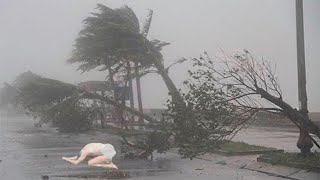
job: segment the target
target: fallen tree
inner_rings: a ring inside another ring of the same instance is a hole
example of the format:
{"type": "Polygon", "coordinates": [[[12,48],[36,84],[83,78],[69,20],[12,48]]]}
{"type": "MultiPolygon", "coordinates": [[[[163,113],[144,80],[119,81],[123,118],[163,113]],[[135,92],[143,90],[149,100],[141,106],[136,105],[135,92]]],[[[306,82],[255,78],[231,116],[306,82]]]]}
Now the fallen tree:
{"type": "MultiPolygon", "coordinates": [[[[242,108],[248,108],[254,110],[280,113],[289,118],[292,122],[296,124],[299,129],[305,129],[307,135],[316,146],[320,148],[320,147],[316,140],[309,135],[309,133],[315,134],[316,136],[320,138],[320,130],[304,113],[299,111],[284,101],[276,73],[275,74],[276,65],[265,59],[256,59],[246,50],[234,55],[228,55],[223,51],[221,57],[217,56],[214,60],[206,53],[199,58],[195,58],[193,59],[195,70],[188,73],[195,79],[206,79],[200,83],[202,85],[208,82],[215,82],[211,85],[216,87],[216,89],[220,89],[226,94],[227,100],[225,101],[232,103],[235,107],[242,108]]],[[[307,147],[300,147],[303,148],[310,148],[310,143],[307,147]]]]}
{"type": "Polygon", "coordinates": [[[110,97],[88,91],[76,85],[66,83],[56,80],[45,78],[31,72],[26,72],[18,76],[14,83],[8,84],[6,88],[12,91],[16,92],[13,102],[24,107],[26,113],[36,119],[43,123],[51,123],[63,132],[75,132],[84,131],[90,129],[92,122],[96,116],[94,115],[97,110],[95,106],[91,106],[91,100],[97,100],[144,118],[148,123],[140,124],[149,127],[149,131],[142,131],[139,136],[134,138],[139,141],[133,143],[126,139],[133,136],[131,134],[126,132],[127,130],[120,127],[112,127],[118,129],[118,135],[122,137],[125,144],[138,150],[139,154],[139,157],[149,157],[153,151],[164,152],[169,148],[167,134],[165,128],[162,128],[159,121],[151,117],[116,101],[110,97]]]}

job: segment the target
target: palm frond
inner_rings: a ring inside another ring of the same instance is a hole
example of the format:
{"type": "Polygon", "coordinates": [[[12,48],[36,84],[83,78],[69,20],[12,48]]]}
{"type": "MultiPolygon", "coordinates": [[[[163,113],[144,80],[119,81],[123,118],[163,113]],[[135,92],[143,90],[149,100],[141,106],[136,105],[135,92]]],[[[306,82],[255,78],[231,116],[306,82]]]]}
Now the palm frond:
{"type": "Polygon", "coordinates": [[[153,10],[149,10],[147,17],[147,18],[144,23],[143,27],[141,31],[141,34],[144,36],[142,37],[147,37],[147,35],[148,35],[152,20],[153,12],[153,10]]]}
{"type": "Polygon", "coordinates": [[[139,21],[133,10],[127,6],[116,9],[112,9],[101,4],[97,4],[97,10],[99,11],[93,13],[83,21],[84,25],[83,29],[80,31],[79,36],[75,41],[72,56],[66,61],[69,63],[79,63],[78,71],[85,72],[98,68],[101,70],[107,70],[111,67],[115,66],[120,63],[126,61],[136,62],[147,68],[152,67],[155,61],[163,61],[161,51],[164,46],[169,45],[169,43],[157,40],[149,41],[146,37],[151,25],[153,10],[149,11],[147,20],[146,20],[140,33],[139,21]]]}
{"type": "Polygon", "coordinates": [[[168,66],[166,69],[167,73],[169,71],[171,67],[175,66],[175,65],[184,63],[184,62],[188,60],[185,58],[181,58],[177,60],[168,66]]]}
{"type": "Polygon", "coordinates": [[[157,39],[154,39],[150,41],[151,43],[154,47],[156,51],[161,51],[163,47],[168,46],[166,45],[170,45],[170,43],[161,41],[157,39]]]}

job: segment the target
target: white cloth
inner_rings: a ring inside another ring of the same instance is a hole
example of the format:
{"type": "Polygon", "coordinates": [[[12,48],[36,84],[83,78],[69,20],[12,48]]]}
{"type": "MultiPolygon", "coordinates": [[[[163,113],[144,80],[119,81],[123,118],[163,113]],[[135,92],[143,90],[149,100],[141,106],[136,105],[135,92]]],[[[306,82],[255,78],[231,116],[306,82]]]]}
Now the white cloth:
{"type": "Polygon", "coordinates": [[[113,146],[114,145],[108,144],[104,144],[104,145],[101,150],[101,153],[106,157],[111,160],[112,160],[112,159],[116,154],[116,152],[113,146]]]}
{"type": "Polygon", "coordinates": [[[96,156],[102,156],[102,155],[106,157],[111,160],[116,154],[115,148],[111,144],[93,143],[89,143],[91,144],[87,144],[80,152],[80,155],[83,150],[84,150],[88,151],[89,155],[96,156]]]}

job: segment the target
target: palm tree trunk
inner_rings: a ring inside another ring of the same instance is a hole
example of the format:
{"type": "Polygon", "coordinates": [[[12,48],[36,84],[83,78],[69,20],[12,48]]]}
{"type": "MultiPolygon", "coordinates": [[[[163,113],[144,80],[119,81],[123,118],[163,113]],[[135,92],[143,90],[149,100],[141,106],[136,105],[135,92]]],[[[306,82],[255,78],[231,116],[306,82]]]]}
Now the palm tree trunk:
{"type": "Polygon", "coordinates": [[[156,60],[155,59],[154,64],[159,73],[162,77],[165,83],[172,98],[172,101],[175,102],[175,103],[183,106],[186,107],[186,106],[182,97],[171,78],[169,76],[160,60],[156,60]]]}
{"type": "MultiPolygon", "coordinates": [[[[179,116],[184,117],[185,111],[187,108],[186,104],[181,94],[170,77],[169,77],[168,73],[164,67],[160,60],[155,60],[154,64],[158,71],[158,72],[162,77],[168,89],[170,95],[172,99],[172,101],[176,108],[175,108],[177,112],[176,112],[179,116]]],[[[192,128],[193,125],[186,119],[182,118],[183,119],[175,119],[174,121],[174,125],[176,126],[188,128],[192,128]]]]}
{"type": "MultiPolygon", "coordinates": [[[[114,99],[117,103],[118,101],[116,94],[115,89],[114,75],[111,68],[108,69],[109,73],[109,76],[110,84],[113,90],[114,99]]],[[[115,120],[119,118],[118,113],[119,109],[118,111],[118,107],[115,106],[114,112],[112,114],[112,119],[115,120]]]]}
{"type": "MultiPolygon", "coordinates": [[[[127,62],[128,74],[129,90],[130,91],[129,94],[130,98],[129,96],[130,100],[130,108],[134,109],[134,104],[133,89],[132,81],[131,72],[131,67],[130,62],[127,62]]],[[[130,118],[130,122],[131,121],[133,122],[135,118],[134,114],[132,114],[130,118]]]]}
{"type": "MultiPolygon", "coordinates": [[[[102,109],[101,107],[102,111],[100,113],[101,118],[100,116],[100,118],[101,128],[104,129],[105,129],[105,114],[104,116],[105,112],[106,106],[104,102],[101,103],[102,109]]],[[[104,96],[105,96],[105,95],[104,91],[101,91],[101,95],[104,96]]]]}
{"type": "MultiPolygon", "coordinates": [[[[139,64],[137,61],[135,64],[135,75],[136,79],[137,93],[138,103],[139,111],[142,115],[143,113],[143,107],[142,102],[141,87],[140,79],[139,70],[139,64]]],[[[143,117],[141,116],[139,116],[139,122],[143,123],[143,117]]]]}

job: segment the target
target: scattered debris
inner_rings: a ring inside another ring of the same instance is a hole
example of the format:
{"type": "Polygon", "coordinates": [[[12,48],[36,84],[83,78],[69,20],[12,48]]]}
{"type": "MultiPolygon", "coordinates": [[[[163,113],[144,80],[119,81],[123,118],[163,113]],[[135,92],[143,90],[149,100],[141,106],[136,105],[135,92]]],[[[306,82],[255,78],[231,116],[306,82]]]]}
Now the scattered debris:
{"type": "Polygon", "coordinates": [[[205,170],[202,168],[197,168],[194,170],[205,170]]]}
{"type": "Polygon", "coordinates": [[[104,178],[111,179],[120,179],[129,178],[129,172],[118,170],[113,170],[111,171],[102,172],[98,172],[87,174],[89,173],[83,174],[78,174],[68,175],[60,176],[56,176],[54,177],[58,177],[79,178],[96,178],[100,179],[104,178]]]}
{"type": "Polygon", "coordinates": [[[248,164],[245,164],[238,169],[244,169],[247,165],[248,164]]]}
{"type": "Polygon", "coordinates": [[[35,122],[34,125],[34,127],[37,127],[41,128],[42,127],[42,123],[40,122],[35,122]]]}
{"type": "Polygon", "coordinates": [[[41,180],[49,180],[49,176],[45,175],[42,175],[41,178],[41,180]]]}
{"type": "Polygon", "coordinates": [[[216,164],[225,165],[227,165],[226,161],[223,160],[223,161],[216,162],[216,164]]]}

